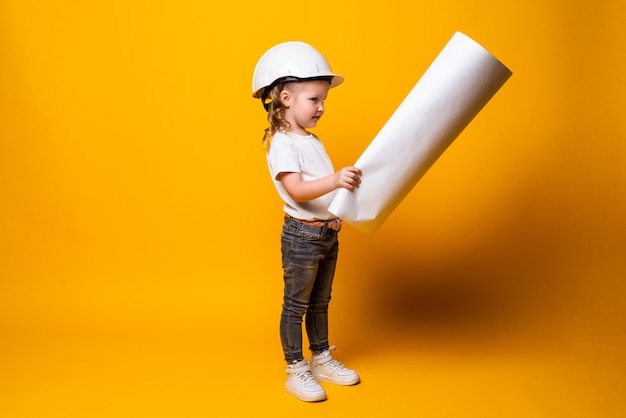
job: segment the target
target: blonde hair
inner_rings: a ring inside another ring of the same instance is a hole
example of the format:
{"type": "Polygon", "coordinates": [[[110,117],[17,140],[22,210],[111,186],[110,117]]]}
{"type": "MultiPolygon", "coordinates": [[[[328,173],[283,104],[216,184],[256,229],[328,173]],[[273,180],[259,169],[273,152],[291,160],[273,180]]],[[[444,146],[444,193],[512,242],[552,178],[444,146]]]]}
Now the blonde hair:
{"type": "Polygon", "coordinates": [[[285,108],[280,99],[280,94],[286,87],[287,83],[279,83],[270,90],[268,97],[271,101],[268,108],[268,117],[269,127],[265,129],[262,143],[266,150],[269,150],[270,143],[273,136],[277,131],[285,131],[289,129],[291,125],[288,121],[284,119],[285,108]]]}

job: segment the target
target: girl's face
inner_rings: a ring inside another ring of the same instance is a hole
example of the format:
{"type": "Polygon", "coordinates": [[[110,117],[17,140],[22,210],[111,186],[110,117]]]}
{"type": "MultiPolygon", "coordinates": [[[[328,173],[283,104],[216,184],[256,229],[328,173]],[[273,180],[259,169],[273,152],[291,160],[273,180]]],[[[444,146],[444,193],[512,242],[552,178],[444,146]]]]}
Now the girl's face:
{"type": "Polygon", "coordinates": [[[308,135],[306,129],[315,127],[318,121],[324,113],[324,101],[327,97],[330,85],[328,81],[320,80],[305,81],[290,83],[286,87],[281,93],[280,97],[285,109],[284,118],[291,124],[290,131],[297,134],[304,135],[308,135]]]}

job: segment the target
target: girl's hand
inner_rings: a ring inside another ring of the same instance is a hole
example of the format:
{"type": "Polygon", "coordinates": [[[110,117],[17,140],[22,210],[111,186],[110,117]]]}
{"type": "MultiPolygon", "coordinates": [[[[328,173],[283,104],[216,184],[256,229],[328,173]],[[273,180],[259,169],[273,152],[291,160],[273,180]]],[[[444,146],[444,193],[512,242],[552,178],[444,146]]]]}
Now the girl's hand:
{"type": "Polygon", "coordinates": [[[335,173],[319,179],[307,181],[302,180],[301,172],[284,172],[279,174],[277,178],[283,185],[290,197],[297,202],[303,202],[312,200],[317,198],[339,188],[344,188],[351,191],[359,187],[361,180],[360,178],[361,170],[355,167],[345,167],[335,173]]]}
{"type": "Polygon", "coordinates": [[[361,181],[360,177],[362,173],[360,169],[355,167],[349,166],[343,168],[334,174],[335,186],[338,188],[343,188],[347,189],[351,191],[359,187],[361,181]]]}

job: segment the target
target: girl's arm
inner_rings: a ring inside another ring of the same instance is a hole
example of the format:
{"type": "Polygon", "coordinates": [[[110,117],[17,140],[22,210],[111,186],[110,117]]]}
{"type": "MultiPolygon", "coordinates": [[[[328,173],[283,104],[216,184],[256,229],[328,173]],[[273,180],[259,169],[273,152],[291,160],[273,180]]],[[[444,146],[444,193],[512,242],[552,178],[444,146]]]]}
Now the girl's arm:
{"type": "Polygon", "coordinates": [[[278,180],[281,181],[287,192],[294,201],[301,202],[313,200],[338,188],[345,188],[349,190],[353,190],[359,187],[361,170],[355,167],[350,166],[344,168],[333,174],[322,178],[310,181],[306,181],[302,180],[301,174],[297,172],[284,172],[279,174],[278,180]]]}

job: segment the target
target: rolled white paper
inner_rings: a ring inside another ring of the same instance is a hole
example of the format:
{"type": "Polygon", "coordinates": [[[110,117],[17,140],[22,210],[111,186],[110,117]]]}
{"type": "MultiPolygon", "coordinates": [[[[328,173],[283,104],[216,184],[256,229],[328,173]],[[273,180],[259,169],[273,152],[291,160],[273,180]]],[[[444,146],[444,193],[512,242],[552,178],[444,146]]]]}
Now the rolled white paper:
{"type": "Polygon", "coordinates": [[[476,42],[460,32],[456,32],[407,96],[359,158],[354,165],[362,170],[362,185],[353,191],[339,189],[328,210],[360,231],[371,234],[376,231],[432,165],[513,73],[476,42]]]}

